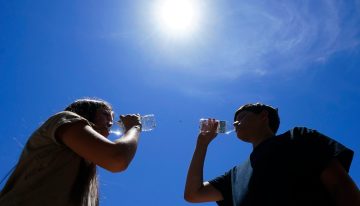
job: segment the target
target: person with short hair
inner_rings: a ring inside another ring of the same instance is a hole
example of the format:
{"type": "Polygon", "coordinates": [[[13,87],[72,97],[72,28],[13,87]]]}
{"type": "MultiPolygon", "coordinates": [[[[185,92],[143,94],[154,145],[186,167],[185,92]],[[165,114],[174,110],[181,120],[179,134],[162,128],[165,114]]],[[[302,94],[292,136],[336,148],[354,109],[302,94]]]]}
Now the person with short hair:
{"type": "Polygon", "coordinates": [[[98,184],[96,172],[96,165],[112,172],[120,172],[126,170],[133,158],[136,152],[141,131],[140,115],[136,114],[120,116],[125,128],[125,133],[122,137],[113,141],[107,139],[113,122],[114,114],[111,105],[104,100],[89,98],[84,98],[71,103],[66,109],[52,116],[47,120],[31,135],[26,144],[15,168],[0,194],[0,206],[38,205],[66,206],[94,206],[99,204],[98,197],[98,184]]]}
{"type": "Polygon", "coordinates": [[[216,201],[219,206],[267,206],[271,205],[282,206],[351,206],[360,206],[360,191],[348,173],[353,156],[353,152],[338,142],[314,130],[303,127],[296,127],[276,136],[280,121],[278,110],[271,106],[259,103],[242,105],[235,113],[234,124],[237,136],[241,140],[252,144],[253,150],[248,159],[242,164],[234,167],[224,174],[209,181],[203,181],[203,168],[208,145],[217,136],[216,132],[218,123],[215,119],[209,119],[205,129],[199,133],[196,146],[187,176],[184,194],[185,201],[197,203],[216,201]]]}

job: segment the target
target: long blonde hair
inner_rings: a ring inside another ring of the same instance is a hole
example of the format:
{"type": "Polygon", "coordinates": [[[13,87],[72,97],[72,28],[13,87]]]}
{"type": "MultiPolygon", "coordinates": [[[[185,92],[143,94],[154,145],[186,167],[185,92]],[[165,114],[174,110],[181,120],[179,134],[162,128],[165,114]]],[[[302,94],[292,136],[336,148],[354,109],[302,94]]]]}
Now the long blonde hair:
{"type": "MultiPolygon", "coordinates": [[[[98,181],[96,169],[96,165],[83,159],[82,159],[79,172],[75,183],[72,189],[71,194],[71,200],[75,203],[82,205],[99,205],[98,190],[98,181]]],[[[81,116],[86,119],[90,122],[93,123],[96,113],[98,109],[103,109],[107,110],[112,111],[112,108],[110,104],[104,100],[91,98],[86,98],[82,99],[78,99],[65,108],[65,111],[70,111],[75,113],[81,116]]]]}

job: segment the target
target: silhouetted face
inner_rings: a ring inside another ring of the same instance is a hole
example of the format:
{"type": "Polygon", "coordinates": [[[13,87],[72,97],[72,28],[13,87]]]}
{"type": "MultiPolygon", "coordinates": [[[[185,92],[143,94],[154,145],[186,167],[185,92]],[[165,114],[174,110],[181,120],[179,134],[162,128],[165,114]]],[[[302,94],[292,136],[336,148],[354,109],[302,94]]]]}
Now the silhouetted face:
{"type": "Polygon", "coordinates": [[[235,121],[233,124],[235,128],[237,135],[238,138],[246,142],[252,142],[252,138],[255,138],[257,133],[258,133],[263,125],[263,121],[261,121],[261,114],[262,113],[258,114],[248,111],[241,111],[236,117],[235,121]]]}
{"type": "Polygon", "coordinates": [[[112,111],[107,110],[103,109],[98,109],[95,116],[94,121],[93,123],[95,124],[94,129],[99,133],[105,137],[108,137],[110,133],[110,128],[112,127],[113,123],[113,115],[112,111]]]}

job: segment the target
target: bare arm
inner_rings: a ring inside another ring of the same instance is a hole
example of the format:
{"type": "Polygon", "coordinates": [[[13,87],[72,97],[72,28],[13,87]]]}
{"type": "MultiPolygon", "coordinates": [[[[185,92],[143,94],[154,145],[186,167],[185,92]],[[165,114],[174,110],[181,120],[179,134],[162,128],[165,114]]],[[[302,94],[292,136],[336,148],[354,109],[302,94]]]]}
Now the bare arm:
{"type": "Polygon", "coordinates": [[[330,163],[321,174],[321,180],[326,188],[330,193],[338,206],[360,206],[360,192],[356,185],[348,174],[338,161],[339,160],[333,159],[330,163]]]}
{"type": "Polygon", "coordinates": [[[190,166],[188,171],[185,188],[184,197],[186,201],[191,202],[203,202],[218,201],[223,199],[221,192],[217,190],[217,189],[207,182],[203,182],[203,169],[207,148],[209,144],[216,136],[216,132],[217,124],[212,119],[212,124],[209,132],[203,132],[199,134],[196,146],[190,166]]]}
{"type": "Polygon", "coordinates": [[[112,142],[97,132],[90,126],[83,122],[77,122],[77,123],[61,126],[56,133],[58,139],[62,141],[63,143],[80,156],[87,160],[108,170],[114,172],[122,171],[126,169],[135,155],[141,130],[140,125],[135,125],[129,128],[124,136],[112,142]]]}

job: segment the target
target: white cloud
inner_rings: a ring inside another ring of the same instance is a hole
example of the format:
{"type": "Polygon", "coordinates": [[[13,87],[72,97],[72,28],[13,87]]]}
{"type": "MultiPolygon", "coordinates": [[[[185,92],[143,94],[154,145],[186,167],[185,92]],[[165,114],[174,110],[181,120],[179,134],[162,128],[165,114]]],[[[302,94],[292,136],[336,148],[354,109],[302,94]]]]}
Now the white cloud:
{"type": "Polygon", "coordinates": [[[227,6],[223,1],[209,3],[202,8],[209,9],[206,13],[209,17],[203,26],[206,30],[194,37],[191,42],[177,42],[155,39],[159,36],[153,33],[148,36],[146,42],[152,42],[147,44],[146,52],[155,63],[159,65],[158,70],[170,68],[184,74],[213,78],[233,79],[247,73],[265,75],[277,72],[289,72],[299,69],[304,69],[313,62],[326,62],[329,57],[336,52],[354,48],[359,46],[360,42],[359,36],[360,14],[359,0],[342,2],[334,0],[304,1],[278,1],[265,3],[259,0],[235,1],[227,6]]]}

